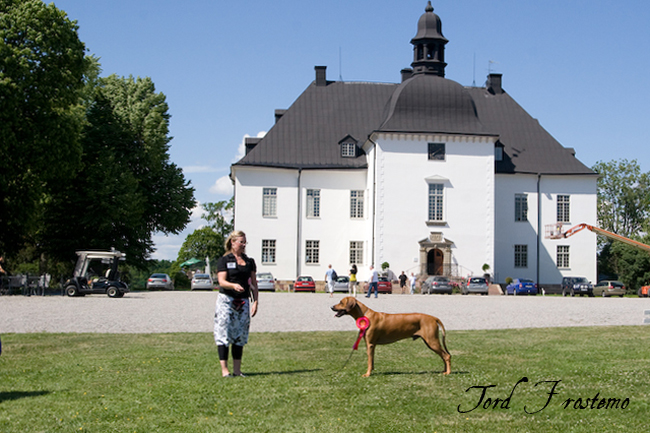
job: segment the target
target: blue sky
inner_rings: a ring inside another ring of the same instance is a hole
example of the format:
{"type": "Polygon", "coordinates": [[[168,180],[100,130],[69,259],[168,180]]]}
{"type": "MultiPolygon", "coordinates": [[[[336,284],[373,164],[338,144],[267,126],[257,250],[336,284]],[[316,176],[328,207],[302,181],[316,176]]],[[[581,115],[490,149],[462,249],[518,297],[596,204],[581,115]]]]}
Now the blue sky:
{"type": "MultiPolygon", "coordinates": [[[[426,5],[426,0],[332,0],[328,1],[278,0],[273,2],[257,0],[55,0],[55,4],[79,24],[79,35],[90,53],[99,56],[104,75],[152,77],[158,91],[166,94],[171,116],[171,160],[179,166],[196,189],[196,199],[202,203],[228,199],[232,194],[227,179],[230,165],[239,157],[244,137],[261,135],[273,126],[275,109],[287,109],[314,78],[314,65],[325,65],[329,80],[381,82],[400,82],[400,70],[412,62],[411,38],[415,35],[417,22],[426,5]]],[[[434,11],[441,17],[445,37],[450,41],[446,47],[446,77],[467,86],[482,86],[489,71],[503,73],[503,88],[564,146],[574,148],[579,159],[589,167],[599,161],[637,159],[643,171],[650,171],[649,131],[650,127],[650,54],[650,2],[601,0],[433,0],[434,11]]],[[[157,251],[152,258],[174,260],[186,236],[202,224],[199,209],[187,229],[179,236],[155,236],[157,251]]]]}

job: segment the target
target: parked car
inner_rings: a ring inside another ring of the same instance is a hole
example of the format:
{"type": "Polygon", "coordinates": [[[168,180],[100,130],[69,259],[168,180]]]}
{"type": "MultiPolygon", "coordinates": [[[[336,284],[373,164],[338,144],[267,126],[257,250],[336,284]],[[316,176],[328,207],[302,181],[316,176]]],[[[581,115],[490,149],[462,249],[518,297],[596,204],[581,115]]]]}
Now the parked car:
{"type": "Polygon", "coordinates": [[[626,294],[626,289],[623,283],[619,281],[613,280],[603,280],[596,284],[593,288],[593,292],[594,296],[600,296],[604,297],[617,296],[622,297],[626,294]]]}
{"type": "Polygon", "coordinates": [[[154,290],[158,289],[169,290],[174,290],[174,285],[172,280],[170,276],[166,274],[158,273],[153,273],[148,279],[146,285],[147,290],[154,290]]]}
{"type": "Polygon", "coordinates": [[[209,274],[200,273],[196,273],[191,281],[191,290],[214,290],[214,284],[212,279],[209,274]]]}
{"type": "Polygon", "coordinates": [[[347,293],[349,290],[349,277],[345,276],[339,276],[336,281],[334,285],[334,292],[343,292],[347,293]]]}
{"type": "Polygon", "coordinates": [[[391,294],[392,294],[392,284],[390,280],[386,277],[380,276],[378,280],[378,293],[391,294]]]}
{"type": "Polygon", "coordinates": [[[272,274],[268,272],[264,272],[256,274],[257,286],[259,291],[275,291],[275,280],[272,274]]]}
{"type": "Polygon", "coordinates": [[[315,293],[315,282],[311,276],[299,276],[294,283],[294,292],[306,291],[315,293]]]}
{"type": "Polygon", "coordinates": [[[489,288],[489,284],[487,280],[483,277],[469,277],[466,284],[461,287],[461,292],[464,296],[470,293],[478,293],[482,295],[488,295],[489,288]]]}
{"type": "Polygon", "coordinates": [[[422,288],[421,290],[422,294],[441,293],[446,293],[451,295],[453,289],[449,279],[444,276],[429,276],[422,284],[422,288]]]}
{"type": "Polygon", "coordinates": [[[587,295],[590,297],[594,297],[593,290],[593,285],[584,277],[563,277],[562,282],[562,296],[575,296],[575,294],[579,294],[580,296],[587,295]]]}
{"type": "Polygon", "coordinates": [[[506,287],[506,295],[537,295],[538,293],[537,285],[530,279],[518,278],[506,287]]]}

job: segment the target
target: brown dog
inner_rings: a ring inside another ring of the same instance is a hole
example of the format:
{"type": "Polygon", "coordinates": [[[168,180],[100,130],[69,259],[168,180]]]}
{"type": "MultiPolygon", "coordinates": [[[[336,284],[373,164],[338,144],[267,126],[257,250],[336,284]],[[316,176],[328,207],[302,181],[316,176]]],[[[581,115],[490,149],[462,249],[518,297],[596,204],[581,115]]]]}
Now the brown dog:
{"type": "Polygon", "coordinates": [[[422,338],[427,346],[441,357],[445,364],[444,374],[449,374],[451,370],[450,362],[451,356],[446,346],[446,332],[443,324],[439,319],[430,315],[418,313],[404,314],[388,314],[374,311],[352,297],[345,297],[338,304],[333,306],[332,310],[336,312],[336,317],[351,315],[355,320],[363,316],[367,317],[370,323],[364,337],[367,346],[368,368],[363,377],[370,376],[374,367],[374,353],[376,344],[388,344],[410,337],[414,339],[422,338]],[[438,332],[439,326],[442,330],[442,344],[441,346],[438,332]]]}

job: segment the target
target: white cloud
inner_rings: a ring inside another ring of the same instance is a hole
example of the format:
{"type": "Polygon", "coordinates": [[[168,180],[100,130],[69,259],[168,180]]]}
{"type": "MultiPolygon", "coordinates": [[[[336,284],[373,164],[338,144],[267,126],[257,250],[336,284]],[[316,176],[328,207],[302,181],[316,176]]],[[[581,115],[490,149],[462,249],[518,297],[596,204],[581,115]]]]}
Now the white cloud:
{"type": "Polygon", "coordinates": [[[232,182],[229,176],[225,175],[217,179],[215,183],[211,186],[209,190],[211,193],[218,194],[227,195],[231,196],[233,193],[233,187],[232,182]]]}
{"type": "MultiPolygon", "coordinates": [[[[245,138],[250,137],[252,137],[250,135],[246,134],[245,134],[240,143],[238,147],[238,149],[237,154],[235,158],[232,162],[234,162],[238,161],[245,156],[245,138]]],[[[260,131],[255,137],[262,138],[265,136],[267,132],[265,131],[260,131]]]]}

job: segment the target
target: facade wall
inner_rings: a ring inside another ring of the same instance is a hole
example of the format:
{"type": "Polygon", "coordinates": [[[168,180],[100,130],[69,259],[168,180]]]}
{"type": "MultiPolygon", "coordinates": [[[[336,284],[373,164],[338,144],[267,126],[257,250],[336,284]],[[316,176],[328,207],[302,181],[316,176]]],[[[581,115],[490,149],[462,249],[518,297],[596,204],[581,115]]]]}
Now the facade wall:
{"type": "Polygon", "coordinates": [[[390,263],[392,270],[398,274],[402,271],[416,274],[426,270],[426,264],[420,250],[420,241],[428,239],[431,233],[441,233],[443,238],[451,242],[451,272],[455,275],[482,274],[482,266],[486,263],[493,267],[494,233],[494,143],[491,138],[472,138],[417,135],[381,135],[376,138],[377,146],[377,156],[374,162],[377,171],[376,194],[377,206],[375,228],[376,239],[375,262],[379,265],[384,262],[390,263]],[[444,188],[443,207],[443,221],[434,223],[429,222],[429,183],[442,184],[444,188]],[[445,155],[443,160],[429,160],[427,147],[430,142],[445,143],[445,155]]]}
{"type": "Polygon", "coordinates": [[[309,275],[318,280],[322,280],[330,263],[340,275],[348,275],[350,241],[364,241],[364,262],[368,260],[370,229],[370,203],[366,180],[366,170],[291,170],[250,167],[238,167],[234,170],[235,178],[235,229],[246,231],[248,243],[247,254],[256,260],[259,272],[271,272],[279,280],[292,280],[301,275],[309,275]],[[350,214],[350,190],[363,191],[364,199],[363,218],[351,219],[350,214]],[[277,210],[275,216],[263,216],[263,188],[273,188],[277,190],[276,201],[277,210]],[[275,240],[275,263],[264,263],[262,259],[263,240],[275,240]],[[318,190],[319,216],[308,215],[307,190],[318,190]],[[314,259],[315,263],[306,263],[306,241],[318,241],[318,259],[314,259]]]}
{"type": "Polygon", "coordinates": [[[546,226],[558,222],[558,195],[569,196],[569,219],[561,224],[563,232],[580,223],[596,224],[596,176],[550,176],[542,175],[539,179],[540,200],[538,196],[538,175],[497,175],[496,225],[495,272],[494,278],[497,282],[504,283],[506,278],[530,278],[544,286],[560,284],[563,276],[584,276],[594,283],[597,279],[596,258],[596,237],[591,233],[582,233],[563,240],[546,239],[546,226]],[[515,197],[518,193],[527,195],[528,216],[526,221],[515,221],[515,197]],[[527,245],[527,266],[515,266],[515,245],[527,245]],[[558,266],[557,246],[568,246],[568,266],[558,266]],[[538,260],[538,233],[540,233],[539,256],[538,260]],[[541,224],[538,210],[541,205],[541,224]]]}

